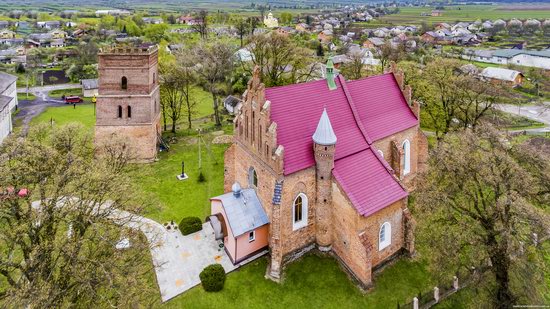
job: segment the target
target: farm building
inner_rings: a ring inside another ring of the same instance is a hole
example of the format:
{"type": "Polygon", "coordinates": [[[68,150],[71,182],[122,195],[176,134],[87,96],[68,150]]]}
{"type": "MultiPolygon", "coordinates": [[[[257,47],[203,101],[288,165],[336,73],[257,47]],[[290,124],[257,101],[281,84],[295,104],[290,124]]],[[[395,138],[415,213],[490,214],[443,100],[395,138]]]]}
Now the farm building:
{"type": "Polygon", "coordinates": [[[477,61],[489,63],[501,64],[505,65],[509,64],[540,68],[550,70],[550,50],[543,50],[539,51],[533,50],[511,49],[485,50],[474,50],[470,49],[465,51],[461,58],[477,61]]]}
{"type": "Polygon", "coordinates": [[[491,67],[487,67],[481,71],[480,76],[491,81],[508,85],[514,87],[522,84],[524,77],[522,73],[518,71],[503,68],[491,67]]]}

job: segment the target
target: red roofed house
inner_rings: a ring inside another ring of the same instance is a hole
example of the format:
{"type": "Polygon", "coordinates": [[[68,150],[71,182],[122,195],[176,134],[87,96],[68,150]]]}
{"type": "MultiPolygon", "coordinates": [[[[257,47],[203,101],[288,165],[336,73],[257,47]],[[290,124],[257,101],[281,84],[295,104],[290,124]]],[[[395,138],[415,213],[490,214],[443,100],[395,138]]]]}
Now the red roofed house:
{"type": "MultiPolygon", "coordinates": [[[[414,251],[414,221],[407,207],[408,192],[413,191],[415,176],[426,160],[427,152],[427,140],[419,128],[419,105],[411,100],[411,87],[403,85],[404,76],[392,64],[392,70],[384,74],[347,82],[341,75],[335,78],[330,63],[327,67],[327,79],[292,85],[265,89],[259,78],[259,68],[256,69],[245,93],[243,104],[234,122],[234,142],[225,154],[225,192],[231,192],[232,185],[237,181],[245,188],[253,188],[268,219],[268,244],[271,258],[268,273],[274,279],[280,278],[283,265],[313,248],[332,253],[344,264],[346,269],[365,286],[371,285],[371,271],[400,254],[414,251]]],[[[236,224],[228,221],[226,229],[236,224]]]]}

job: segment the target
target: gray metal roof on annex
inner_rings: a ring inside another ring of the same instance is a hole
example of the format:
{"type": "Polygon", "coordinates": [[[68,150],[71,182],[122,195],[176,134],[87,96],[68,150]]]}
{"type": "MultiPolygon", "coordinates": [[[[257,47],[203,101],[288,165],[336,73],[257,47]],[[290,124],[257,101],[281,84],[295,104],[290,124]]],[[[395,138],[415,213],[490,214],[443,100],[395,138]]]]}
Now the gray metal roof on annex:
{"type": "Polygon", "coordinates": [[[533,56],[544,57],[550,58],[550,50],[543,50],[539,51],[535,50],[530,50],[510,49],[500,49],[494,51],[493,55],[498,57],[509,58],[513,57],[520,54],[524,54],[533,56]]]}
{"type": "Polygon", "coordinates": [[[96,89],[98,88],[98,79],[82,79],[81,82],[82,85],[85,90],[96,89]]]}
{"type": "Polygon", "coordinates": [[[254,189],[249,188],[247,189],[241,189],[240,195],[236,196],[233,192],[230,192],[210,199],[215,200],[221,200],[228,222],[235,238],[264,225],[269,223],[269,220],[254,189]]]}

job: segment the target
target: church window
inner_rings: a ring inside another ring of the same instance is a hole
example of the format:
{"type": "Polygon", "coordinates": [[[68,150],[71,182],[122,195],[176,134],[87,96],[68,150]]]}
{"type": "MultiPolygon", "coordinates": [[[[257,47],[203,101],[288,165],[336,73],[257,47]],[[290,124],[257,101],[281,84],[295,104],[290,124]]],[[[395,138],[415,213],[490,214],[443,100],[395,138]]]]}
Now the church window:
{"type": "Polygon", "coordinates": [[[410,142],[407,140],[406,139],[403,143],[402,147],[403,147],[404,158],[403,171],[403,175],[406,175],[410,173],[410,163],[411,165],[410,158],[411,154],[410,153],[410,142]]]}
{"type": "Polygon", "coordinates": [[[132,116],[132,111],[131,106],[128,106],[127,110],[127,114],[128,118],[131,118],[132,116]]]}
{"type": "Polygon", "coordinates": [[[121,89],[126,90],[128,85],[127,84],[127,79],[124,75],[121,79],[121,89]]]}
{"type": "Polygon", "coordinates": [[[293,230],[296,230],[306,226],[307,224],[308,202],[307,196],[301,192],[295,199],[293,205],[293,230]]]}
{"type": "Polygon", "coordinates": [[[250,167],[249,170],[248,179],[250,188],[251,187],[257,187],[258,185],[258,177],[256,172],[254,168],[252,167],[250,167]]]}
{"type": "Polygon", "coordinates": [[[379,232],[379,251],[380,251],[387,247],[391,244],[391,226],[389,222],[386,222],[382,224],[382,225],[379,232]]]}
{"type": "Polygon", "coordinates": [[[123,111],[122,110],[122,106],[119,105],[118,108],[118,118],[122,118],[123,111]]]}

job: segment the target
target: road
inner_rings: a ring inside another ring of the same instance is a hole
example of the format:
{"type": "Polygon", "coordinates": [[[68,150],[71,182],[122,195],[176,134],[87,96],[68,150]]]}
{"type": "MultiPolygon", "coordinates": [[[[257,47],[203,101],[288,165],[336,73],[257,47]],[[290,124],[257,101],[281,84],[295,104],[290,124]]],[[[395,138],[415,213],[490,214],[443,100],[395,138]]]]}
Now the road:
{"type": "Polygon", "coordinates": [[[530,105],[522,106],[506,104],[496,104],[495,107],[496,109],[512,114],[525,117],[545,124],[547,126],[540,128],[528,129],[519,131],[527,131],[531,132],[538,133],[550,132],[550,102],[545,102],[540,105],[530,105]]]}
{"type": "MultiPolygon", "coordinates": [[[[53,90],[68,89],[76,89],[82,86],[78,84],[61,84],[57,85],[54,85],[29,88],[29,92],[36,96],[36,100],[20,100],[18,106],[19,112],[15,115],[15,120],[22,120],[22,129],[21,134],[26,135],[28,131],[31,120],[43,112],[48,107],[64,105],[64,101],[59,98],[52,98],[48,96],[48,92],[53,90]]],[[[19,93],[26,93],[26,88],[16,90],[19,93]]]]}

